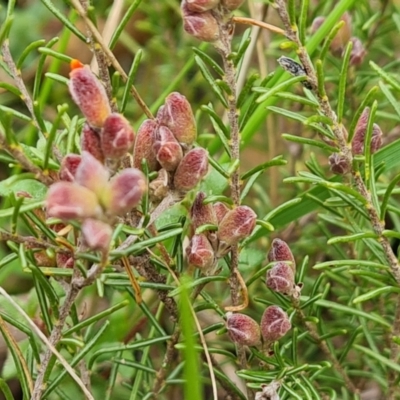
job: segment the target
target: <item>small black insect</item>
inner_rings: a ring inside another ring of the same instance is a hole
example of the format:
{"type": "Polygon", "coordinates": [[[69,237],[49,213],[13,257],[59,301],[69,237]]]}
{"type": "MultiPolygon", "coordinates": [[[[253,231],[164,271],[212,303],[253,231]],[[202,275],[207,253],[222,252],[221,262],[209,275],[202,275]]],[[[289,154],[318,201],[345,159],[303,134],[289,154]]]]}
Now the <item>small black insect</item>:
{"type": "MultiPolygon", "coordinates": [[[[279,64],[280,64],[282,68],[293,76],[307,76],[307,74],[305,70],[301,64],[288,57],[282,56],[277,60],[279,64]]],[[[302,82],[303,86],[307,88],[308,89],[312,89],[312,87],[310,83],[306,80],[302,82]]]]}

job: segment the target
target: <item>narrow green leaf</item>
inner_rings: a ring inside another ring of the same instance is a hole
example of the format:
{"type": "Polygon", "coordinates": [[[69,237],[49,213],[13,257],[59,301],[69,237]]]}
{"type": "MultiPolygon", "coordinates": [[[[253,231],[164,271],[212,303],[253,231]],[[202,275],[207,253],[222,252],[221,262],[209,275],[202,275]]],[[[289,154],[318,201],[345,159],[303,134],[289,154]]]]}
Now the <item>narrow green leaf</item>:
{"type": "Polygon", "coordinates": [[[334,237],[328,240],[328,242],[327,242],[329,245],[339,243],[346,243],[355,241],[363,239],[370,238],[377,239],[378,235],[374,232],[361,232],[363,233],[358,233],[350,235],[344,236],[340,236],[334,237]]]}
{"type": "Polygon", "coordinates": [[[267,169],[273,166],[286,165],[287,161],[282,158],[284,157],[280,155],[273,158],[273,159],[261,164],[245,173],[241,176],[241,180],[245,180],[249,178],[256,173],[265,171],[267,169]]]}
{"type": "Polygon", "coordinates": [[[199,49],[195,47],[192,47],[192,50],[209,66],[220,76],[222,77],[225,75],[223,70],[218,63],[214,60],[206,53],[199,49]]]}
{"type": "Polygon", "coordinates": [[[120,108],[121,112],[124,112],[130,96],[130,92],[138,70],[143,53],[143,52],[140,48],[136,53],[130,69],[128,73],[128,78],[124,85],[124,91],[122,97],[120,108]]]}
{"type": "Polygon", "coordinates": [[[5,400],[14,400],[13,394],[12,393],[9,387],[4,379],[0,378],[0,389],[2,392],[4,396],[5,400]]]}
{"type": "Polygon", "coordinates": [[[400,82],[385,71],[374,62],[371,60],[369,63],[372,69],[375,70],[382,79],[396,90],[400,92],[400,82]]]}
{"type": "Polygon", "coordinates": [[[338,152],[338,149],[334,147],[328,145],[320,140],[311,139],[299,136],[283,133],[281,136],[286,140],[297,143],[314,146],[330,152],[330,153],[334,152],[338,152]]]}
{"type": "Polygon", "coordinates": [[[259,103],[265,102],[267,99],[286,89],[292,85],[296,83],[301,82],[307,79],[308,78],[304,75],[302,76],[298,76],[292,77],[285,81],[277,85],[270,89],[261,88],[267,93],[265,93],[258,98],[257,98],[256,102],[259,103]]]}
{"type": "Polygon", "coordinates": [[[349,64],[351,53],[353,46],[353,42],[349,41],[344,53],[341,70],[339,77],[338,100],[337,110],[338,122],[342,124],[344,106],[346,97],[347,74],[349,69],[349,64]]]}
{"type": "Polygon", "coordinates": [[[353,348],[365,354],[369,357],[377,361],[378,361],[378,363],[386,365],[389,368],[397,372],[400,372],[400,365],[397,363],[390,360],[383,356],[379,353],[372,350],[368,348],[355,344],[353,348]]]}
{"type": "Polygon", "coordinates": [[[379,86],[382,91],[382,92],[386,97],[400,118],[400,105],[391,92],[387,85],[385,85],[381,80],[379,83],[379,86]]]}

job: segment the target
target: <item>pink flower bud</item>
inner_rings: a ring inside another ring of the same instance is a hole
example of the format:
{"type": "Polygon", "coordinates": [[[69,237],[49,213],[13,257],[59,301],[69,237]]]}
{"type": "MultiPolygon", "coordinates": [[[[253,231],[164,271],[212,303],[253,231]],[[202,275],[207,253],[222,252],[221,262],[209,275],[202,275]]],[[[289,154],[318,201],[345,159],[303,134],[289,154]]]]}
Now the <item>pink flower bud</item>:
{"type": "Polygon", "coordinates": [[[207,173],[208,171],[208,160],[207,153],[204,149],[200,148],[195,148],[190,151],[184,156],[177,169],[175,173],[174,180],[174,185],[177,190],[184,192],[186,192],[196,187],[207,173]]]}
{"type": "Polygon", "coordinates": [[[86,123],[85,123],[82,130],[81,137],[81,152],[86,151],[90,153],[94,157],[102,163],[104,162],[104,156],[101,147],[100,137],[98,133],[94,130],[86,123]]]}
{"type": "Polygon", "coordinates": [[[287,313],[278,306],[269,306],[265,311],[262,317],[260,325],[261,329],[261,333],[265,342],[270,343],[278,340],[284,336],[291,328],[291,324],[289,319],[287,313]]]}
{"type": "Polygon", "coordinates": [[[157,117],[161,125],[167,126],[173,134],[178,142],[190,145],[193,143],[196,138],[196,124],[192,109],[186,97],[177,92],[173,92],[166,98],[164,106],[160,107],[157,117]]]}
{"type": "Polygon", "coordinates": [[[313,21],[311,25],[310,31],[313,35],[320,27],[325,21],[326,18],[322,16],[317,16],[313,21]]]}
{"type": "Polygon", "coordinates": [[[104,206],[109,213],[113,215],[122,215],[130,211],[138,205],[143,195],[147,189],[146,179],[142,172],[134,168],[127,168],[110,180],[108,190],[103,192],[101,199],[104,206]]]}
{"type": "Polygon", "coordinates": [[[220,223],[225,216],[230,210],[226,204],[222,202],[217,202],[213,204],[213,206],[217,219],[218,224],[220,223]]]}
{"type": "Polygon", "coordinates": [[[294,280],[294,273],[291,267],[285,262],[282,261],[277,263],[267,272],[266,285],[273,291],[287,295],[291,295],[295,293],[296,288],[294,280]]]}
{"type": "Polygon", "coordinates": [[[147,160],[147,164],[150,172],[158,169],[159,167],[157,160],[156,155],[153,150],[153,146],[155,141],[155,132],[159,126],[157,121],[148,119],[143,122],[139,129],[137,133],[134,147],[133,162],[134,167],[138,169],[142,168],[141,164],[143,159],[147,160]]]}
{"type": "Polygon", "coordinates": [[[203,234],[193,236],[187,248],[186,247],[186,252],[189,264],[201,269],[205,270],[209,270],[214,266],[215,262],[215,256],[214,251],[207,237],[203,234]]]}
{"type": "Polygon", "coordinates": [[[173,171],[176,169],[183,157],[182,149],[171,131],[165,126],[160,126],[155,135],[155,141],[153,149],[156,154],[157,159],[161,166],[167,171],[173,171]]]}
{"type": "Polygon", "coordinates": [[[330,47],[331,53],[338,57],[340,57],[343,51],[347,45],[350,40],[352,28],[351,23],[351,17],[347,12],[342,15],[339,21],[344,21],[345,24],[341,27],[332,41],[330,47]]]}
{"type": "Polygon", "coordinates": [[[290,266],[294,272],[296,268],[296,263],[293,255],[291,250],[286,242],[278,238],[277,238],[272,241],[270,250],[268,254],[268,258],[269,262],[287,261],[290,266]]]}
{"type": "Polygon", "coordinates": [[[232,11],[238,8],[243,4],[244,0],[222,0],[222,3],[227,9],[232,11]]]}
{"type": "Polygon", "coordinates": [[[49,217],[59,218],[64,220],[96,217],[101,214],[101,208],[98,202],[97,196],[90,190],[75,183],[67,182],[57,182],[51,186],[47,194],[46,203],[47,213],[49,217]]]}
{"type": "Polygon", "coordinates": [[[232,341],[238,344],[250,346],[255,346],[259,344],[261,335],[260,332],[260,327],[256,321],[250,317],[244,314],[236,313],[226,313],[227,320],[227,324],[228,334],[232,341]]]}
{"type": "Polygon", "coordinates": [[[353,47],[350,56],[350,65],[357,66],[361,65],[364,60],[366,53],[366,51],[360,39],[356,37],[352,37],[350,40],[352,41],[353,45],[353,47]]]}
{"type": "Polygon", "coordinates": [[[210,10],[214,8],[219,4],[219,0],[186,0],[187,7],[189,11],[196,12],[202,12],[210,10]]]}
{"type": "Polygon", "coordinates": [[[105,88],[95,76],[88,66],[83,66],[70,63],[72,68],[70,73],[69,90],[74,101],[78,106],[86,118],[89,125],[94,128],[100,128],[103,126],[104,122],[111,112],[111,110],[105,89],[105,88]]]}
{"type": "Polygon", "coordinates": [[[194,230],[201,226],[206,224],[210,224],[217,225],[218,223],[215,213],[213,205],[211,203],[203,204],[203,202],[206,196],[204,192],[199,192],[196,197],[190,210],[190,214],[192,226],[194,230]]]}
{"type": "Polygon", "coordinates": [[[373,125],[371,141],[371,153],[375,153],[378,149],[379,150],[382,145],[382,140],[383,142],[382,135],[382,131],[379,125],[374,123],[373,125]]]}
{"type": "Polygon", "coordinates": [[[81,161],[81,156],[76,154],[68,154],[63,158],[60,169],[59,174],[60,180],[65,181],[73,182],[75,179],[76,172],[79,165],[81,161]]]}
{"type": "Polygon", "coordinates": [[[222,220],[219,225],[219,228],[217,233],[220,241],[230,246],[234,245],[251,234],[255,226],[257,216],[253,210],[249,207],[245,206],[239,206],[229,211],[222,220]]]}
{"type": "Polygon", "coordinates": [[[74,264],[74,259],[72,253],[71,254],[63,253],[57,253],[56,258],[56,263],[58,268],[73,268],[74,264]]]}
{"type": "Polygon", "coordinates": [[[350,172],[351,168],[351,167],[346,158],[343,154],[339,153],[334,153],[329,156],[329,162],[330,168],[332,172],[338,175],[344,175],[350,172]]]}
{"type": "Polygon", "coordinates": [[[92,219],[86,219],[83,223],[81,228],[83,237],[88,247],[93,250],[97,251],[107,252],[109,248],[111,242],[113,231],[110,225],[98,220],[92,219]]]}
{"type": "Polygon", "coordinates": [[[104,123],[101,133],[101,144],[103,153],[106,158],[116,159],[121,158],[132,148],[134,141],[134,133],[128,121],[119,113],[113,113],[108,116],[104,123]]]}
{"type": "Polygon", "coordinates": [[[216,20],[210,11],[199,13],[195,13],[188,10],[186,3],[182,3],[182,8],[183,26],[185,31],[189,34],[202,41],[209,42],[215,42],[219,37],[219,29],[218,24],[216,20]]]}
{"type": "Polygon", "coordinates": [[[100,197],[103,192],[108,184],[109,174],[107,170],[103,164],[102,164],[88,152],[84,151],[82,154],[82,159],[80,163],[76,172],[75,178],[76,182],[92,191],[99,197],[100,197]]]}

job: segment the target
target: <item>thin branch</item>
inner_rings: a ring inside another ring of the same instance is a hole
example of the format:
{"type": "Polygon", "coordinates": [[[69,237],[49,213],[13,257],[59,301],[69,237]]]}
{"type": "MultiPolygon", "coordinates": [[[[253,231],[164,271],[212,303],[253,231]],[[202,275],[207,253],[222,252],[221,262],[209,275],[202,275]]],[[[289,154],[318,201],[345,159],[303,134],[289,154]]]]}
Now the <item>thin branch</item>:
{"type": "MultiPolygon", "coordinates": [[[[118,71],[125,82],[129,79],[122,67],[117,60],[112,52],[104,41],[101,34],[93,23],[88,17],[84,9],[78,0],[71,0],[71,3],[74,7],[80,16],[84,21],[98,44],[100,46],[114,68],[118,71]]],[[[131,93],[141,108],[148,118],[153,119],[154,117],[150,110],[145,103],[139,94],[134,86],[132,84],[131,89],[131,93]]]]}
{"type": "Polygon", "coordinates": [[[233,18],[232,16],[232,21],[236,23],[250,25],[259,27],[282,35],[285,35],[285,31],[282,29],[273,25],[260,21],[252,19],[253,18],[240,17],[234,16],[233,18]]]}

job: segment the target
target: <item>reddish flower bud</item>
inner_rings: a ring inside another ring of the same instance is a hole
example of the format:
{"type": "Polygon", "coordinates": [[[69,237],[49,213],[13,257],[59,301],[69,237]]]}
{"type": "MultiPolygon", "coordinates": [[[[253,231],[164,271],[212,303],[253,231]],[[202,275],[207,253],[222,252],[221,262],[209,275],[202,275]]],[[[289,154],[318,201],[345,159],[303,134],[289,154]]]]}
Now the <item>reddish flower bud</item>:
{"type": "Polygon", "coordinates": [[[260,332],[260,327],[256,321],[250,317],[244,314],[236,313],[237,314],[230,313],[226,313],[227,320],[227,324],[228,334],[232,341],[238,344],[250,346],[255,346],[259,344],[261,335],[260,332]]]}
{"type": "Polygon", "coordinates": [[[294,272],[296,268],[296,263],[293,255],[291,250],[286,242],[278,238],[277,238],[272,241],[270,249],[268,255],[268,261],[270,262],[287,261],[290,266],[294,272]]]}
{"type": "Polygon", "coordinates": [[[216,20],[210,11],[199,13],[195,13],[188,10],[186,3],[182,3],[182,8],[183,26],[185,31],[189,34],[202,41],[209,42],[215,42],[219,37],[219,29],[218,24],[216,20]]]}
{"type": "Polygon", "coordinates": [[[311,25],[310,31],[313,35],[320,27],[325,21],[326,18],[322,16],[317,16],[313,21],[311,25]]]}
{"type": "Polygon", "coordinates": [[[261,333],[265,342],[270,343],[278,340],[284,336],[291,328],[291,324],[289,319],[287,313],[278,306],[269,306],[265,311],[262,317],[260,325],[261,329],[261,333]]]}
{"type": "Polygon", "coordinates": [[[209,270],[214,266],[215,262],[215,256],[214,251],[207,237],[203,233],[198,235],[194,235],[190,241],[189,245],[186,249],[187,258],[189,264],[204,270],[209,270]]]}
{"type": "Polygon", "coordinates": [[[141,163],[144,158],[147,162],[148,168],[150,172],[158,169],[159,167],[157,160],[156,155],[153,150],[153,146],[155,141],[155,132],[159,126],[157,121],[148,119],[143,122],[138,131],[136,137],[134,149],[133,160],[133,164],[135,168],[140,169],[142,168],[141,163]]]}
{"type": "Polygon", "coordinates": [[[74,264],[74,259],[72,255],[72,252],[71,254],[63,253],[57,253],[56,258],[57,267],[60,268],[73,268],[74,264]]]}
{"type": "Polygon", "coordinates": [[[196,138],[196,124],[192,109],[186,97],[177,92],[173,92],[166,98],[164,106],[160,107],[157,117],[161,125],[167,126],[173,134],[178,142],[190,145],[193,143],[196,138]]]}
{"type": "Polygon", "coordinates": [[[88,66],[73,68],[70,73],[69,90],[74,101],[78,106],[86,118],[89,125],[94,128],[100,128],[103,126],[104,122],[111,112],[111,110],[105,89],[98,79],[95,76],[88,66]]]}
{"type": "Polygon", "coordinates": [[[101,214],[101,208],[98,202],[97,196],[90,190],[82,186],[69,182],[57,182],[51,186],[47,194],[46,203],[47,213],[49,217],[59,218],[64,220],[85,218],[96,217],[101,214]]]}
{"type": "Polygon", "coordinates": [[[219,228],[217,233],[220,241],[230,246],[234,245],[251,234],[255,226],[257,216],[253,210],[249,207],[245,206],[239,206],[234,209],[229,211],[222,220],[219,225],[219,228]]]}
{"type": "Polygon", "coordinates": [[[189,11],[196,12],[202,12],[213,9],[214,8],[219,4],[219,0],[186,0],[187,7],[189,11]]]}
{"type": "Polygon", "coordinates": [[[217,202],[213,204],[213,206],[217,219],[218,224],[220,223],[225,216],[230,210],[226,204],[222,202],[217,202]]]}
{"type": "Polygon", "coordinates": [[[282,261],[275,264],[271,269],[267,271],[266,285],[273,291],[287,295],[291,295],[295,293],[296,288],[294,280],[294,273],[291,267],[285,262],[282,261]]]}
{"type": "Polygon", "coordinates": [[[99,197],[100,197],[108,183],[109,174],[106,168],[95,158],[88,152],[84,151],[82,154],[82,159],[80,163],[76,172],[75,178],[76,182],[92,191],[99,197]]]}
{"type": "Polygon", "coordinates": [[[333,39],[330,46],[331,51],[335,56],[340,57],[343,51],[347,45],[350,40],[352,27],[351,26],[351,17],[347,12],[342,15],[339,21],[344,21],[344,24],[339,30],[333,39]]]}
{"type": "Polygon", "coordinates": [[[350,40],[352,41],[353,45],[353,47],[350,56],[350,65],[356,66],[361,65],[364,60],[366,53],[366,51],[360,39],[356,37],[352,37],[350,40]]]}
{"type": "Polygon", "coordinates": [[[113,230],[112,230],[111,226],[101,221],[93,219],[86,219],[83,223],[81,228],[83,237],[88,247],[93,250],[97,251],[107,252],[109,248],[111,242],[113,230]]]}
{"type": "Polygon", "coordinates": [[[106,158],[117,159],[123,157],[132,148],[134,141],[134,133],[128,121],[119,113],[110,114],[105,121],[101,133],[101,144],[103,153],[106,158]]]}
{"type": "Polygon", "coordinates": [[[382,145],[382,131],[379,125],[374,123],[373,125],[371,141],[371,153],[375,153],[378,149],[379,150],[382,145]]]}
{"type": "Polygon", "coordinates": [[[110,180],[108,190],[103,192],[101,197],[102,203],[108,212],[113,215],[122,215],[128,212],[138,205],[143,195],[147,189],[146,179],[142,172],[134,168],[127,168],[110,180]]]}
{"type": "Polygon", "coordinates": [[[99,134],[94,130],[86,123],[85,123],[82,130],[81,137],[81,152],[86,151],[90,153],[94,157],[102,163],[104,162],[104,157],[103,152],[101,148],[101,143],[99,134]]]}
{"type": "Polygon", "coordinates": [[[329,163],[331,171],[336,174],[340,175],[344,175],[350,172],[351,168],[351,166],[344,155],[340,153],[334,153],[329,156],[329,163]]]}
{"type": "Polygon", "coordinates": [[[243,4],[244,0],[222,0],[222,4],[228,9],[232,11],[238,8],[243,4]]]}
{"type": "Polygon", "coordinates": [[[196,187],[198,184],[208,172],[208,159],[206,150],[199,148],[195,148],[190,151],[184,156],[177,169],[175,173],[174,180],[174,185],[177,190],[184,192],[186,192],[196,187]]]}
{"type": "Polygon", "coordinates": [[[79,165],[81,161],[81,156],[76,154],[68,154],[63,158],[60,169],[59,174],[60,180],[65,181],[73,182],[75,179],[76,172],[79,165]]]}
{"type": "Polygon", "coordinates": [[[196,197],[191,208],[190,213],[191,221],[193,229],[195,230],[199,227],[206,224],[210,224],[217,225],[218,223],[212,203],[202,204],[206,196],[204,192],[199,192],[196,197]]]}
{"type": "Polygon", "coordinates": [[[183,157],[182,149],[172,132],[165,126],[160,126],[155,135],[155,142],[153,146],[153,149],[156,154],[157,159],[161,166],[167,171],[173,171],[176,169],[183,157]]]}

